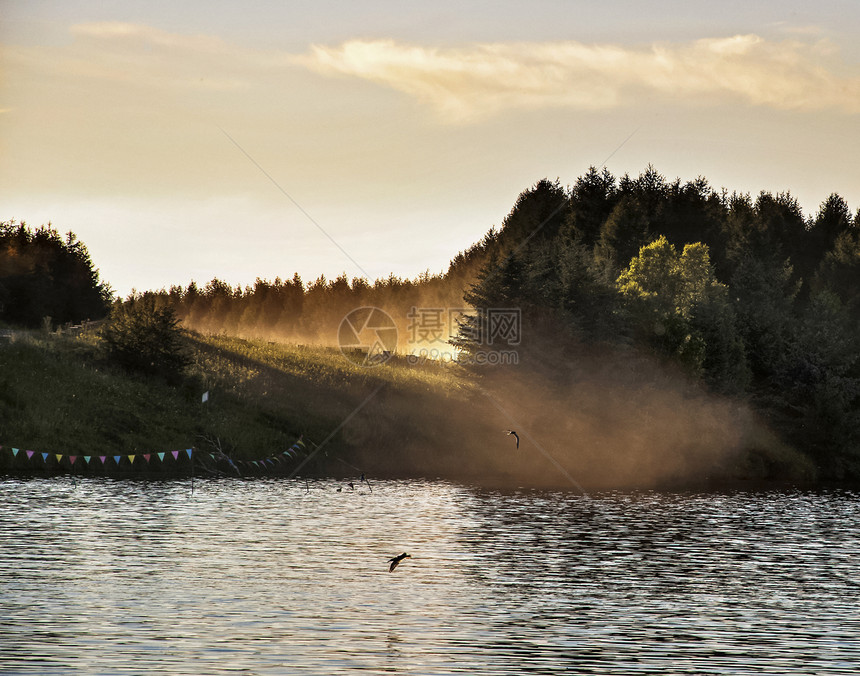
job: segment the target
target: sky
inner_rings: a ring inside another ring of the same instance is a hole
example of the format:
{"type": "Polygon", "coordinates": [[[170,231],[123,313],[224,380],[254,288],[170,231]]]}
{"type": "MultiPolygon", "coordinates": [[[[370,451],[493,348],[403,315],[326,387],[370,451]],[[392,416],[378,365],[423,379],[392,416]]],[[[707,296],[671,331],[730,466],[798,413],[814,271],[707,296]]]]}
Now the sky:
{"type": "Polygon", "coordinates": [[[220,279],[236,286],[299,273],[307,283],[320,276],[409,277],[446,270],[450,259],[502,223],[520,193],[545,177],[571,186],[592,165],[635,177],[651,164],[668,179],[706,177],[714,188],[747,193],[791,191],[809,216],[835,191],[856,211],[860,203],[860,3],[853,0],[735,2],[669,1],[408,2],[319,0],[315,2],[135,2],[0,0],[0,218],[72,231],[84,241],[101,276],[119,294],[220,279]]]}

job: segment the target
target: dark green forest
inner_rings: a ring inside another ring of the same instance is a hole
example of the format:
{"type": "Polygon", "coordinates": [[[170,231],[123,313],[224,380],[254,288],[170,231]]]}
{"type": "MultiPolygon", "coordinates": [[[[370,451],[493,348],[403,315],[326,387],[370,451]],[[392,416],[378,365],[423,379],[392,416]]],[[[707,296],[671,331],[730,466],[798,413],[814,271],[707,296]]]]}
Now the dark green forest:
{"type": "Polygon", "coordinates": [[[101,319],[108,313],[113,294],[109,286],[101,282],[85,245],[70,231],[64,238],[50,224],[32,230],[25,223],[0,222],[0,321],[16,326],[32,328],[101,319]]]}
{"type": "Polygon", "coordinates": [[[747,400],[791,443],[811,454],[825,477],[860,477],[860,213],[852,215],[845,201],[835,193],[826,199],[815,216],[805,218],[796,200],[787,193],[752,196],[713,191],[705,179],[669,182],[651,167],[638,177],[616,179],[607,171],[590,170],[569,189],[544,179],[522,194],[489,249],[489,259],[465,299],[479,311],[454,341],[466,350],[493,349],[480,341],[487,333],[487,307],[520,307],[524,316],[519,367],[554,379],[573,366],[584,345],[600,344],[617,357],[633,352],[650,354],[679,368],[708,391],[747,400]]]}
{"type": "MultiPolygon", "coordinates": [[[[716,190],[703,178],[669,181],[650,166],[636,178],[593,168],[568,187],[545,178],[523,192],[501,225],[452,260],[447,271],[410,280],[393,276],[373,282],[345,276],[306,283],[297,276],[235,288],[220,280],[135,294],[124,302],[143,300],[173,312],[184,327],[204,333],[303,343],[335,344],[339,323],[355,307],[374,306],[385,309],[399,325],[402,351],[409,351],[407,321],[413,308],[472,308],[447,335],[464,364],[477,363],[472,357],[515,349],[516,363],[494,368],[466,366],[471,378],[491,386],[501,378],[529,378],[548,390],[575,387],[586,365],[593,369],[595,355],[611,369],[637,368],[642,359],[661,366],[657,372],[683,378],[700,392],[748,404],[786,442],[810,455],[825,479],[860,478],[860,212],[853,215],[843,197],[830,194],[814,215],[806,216],[791,193],[749,195],[716,190]],[[493,340],[493,311],[515,308],[521,314],[516,342],[493,340]]],[[[0,231],[0,320],[12,325],[37,326],[47,315],[56,323],[98,318],[106,313],[110,288],[100,282],[84,247],[70,233],[64,241],[50,227],[34,231],[8,222],[0,231]]]]}

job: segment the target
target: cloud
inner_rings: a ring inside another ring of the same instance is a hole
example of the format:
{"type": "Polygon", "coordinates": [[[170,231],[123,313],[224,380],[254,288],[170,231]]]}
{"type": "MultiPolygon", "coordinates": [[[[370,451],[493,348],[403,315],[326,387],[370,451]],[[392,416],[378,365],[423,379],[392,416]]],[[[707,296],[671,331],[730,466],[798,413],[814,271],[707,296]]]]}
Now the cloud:
{"type": "Polygon", "coordinates": [[[703,39],[687,43],[661,43],[642,48],[614,45],[590,45],[578,42],[518,43],[493,43],[446,49],[403,44],[388,40],[367,41],[355,40],[333,47],[315,45],[296,61],[325,75],[344,75],[366,79],[405,93],[429,105],[450,121],[468,121],[513,108],[537,109],[555,107],[583,110],[600,110],[635,105],[645,97],[704,104],[732,102],[789,110],[836,110],[849,113],[860,113],[860,76],[839,74],[846,68],[829,42],[769,41],[756,35],[740,35],[731,37],[703,39]]]}
{"type": "Polygon", "coordinates": [[[446,49],[385,40],[350,40],[338,46],[313,45],[304,55],[231,43],[217,36],[172,33],[148,25],[119,22],[92,22],[70,26],[73,43],[56,51],[22,50],[7,55],[8,63],[59,77],[94,79],[168,93],[175,90],[210,92],[247,91],[255,87],[277,88],[279,78],[298,67],[329,76],[336,75],[364,79],[404,93],[433,108],[445,121],[468,122],[513,109],[566,109],[596,111],[639,105],[644,101],[666,101],[701,105],[738,103],[786,110],[860,112],[860,75],[856,64],[845,64],[833,44],[808,32],[780,42],[750,35],[638,46],[576,42],[484,43],[446,49]]]}
{"type": "Polygon", "coordinates": [[[82,38],[91,38],[105,40],[122,40],[126,44],[132,41],[138,41],[168,47],[186,49],[190,48],[200,51],[220,51],[224,44],[222,40],[214,36],[200,35],[192,36],[167,32],[147,25],[110,21],[75,24],[69,28],[72,35],[82,38]]]}
{"type": "Polygon", "coordinates": [[[72,44],[48,48],[23,48],[7,52],[6,58],[15,71],[56,77],[64,80],[80,78],[84,80],[129,85],[154,91],[196,90],[218,92],[247,89],[261,80],[295,68],[294,55],[284,51],[259,49],[235,44],[213,35],[193,35],[168,32],[148,25],[122,22],[93,22],[71,25],[68,30],[73,38],[72,44]]]}

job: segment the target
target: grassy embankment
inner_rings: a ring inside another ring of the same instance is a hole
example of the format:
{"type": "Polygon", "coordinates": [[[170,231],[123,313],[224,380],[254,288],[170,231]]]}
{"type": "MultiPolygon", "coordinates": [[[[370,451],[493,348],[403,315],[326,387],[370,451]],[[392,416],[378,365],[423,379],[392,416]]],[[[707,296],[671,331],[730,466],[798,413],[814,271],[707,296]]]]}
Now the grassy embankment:
{"type": "MultiPolygon", "coordinates": [[[[253,459],[272,455],[290,446],[301,435],[316,445],[329,438],[320,457],[329,471],[352,471],[337,458],[365,462],[367,454],[355,451],[373,446],[391,453],[391,439],[399,437],[413,441],[422,434],[411,428],[411,412],[444,409],[464,397],[465,386],[454,367],[437,364],[411,365],[395,360],[381,368],[367,368],[351,363],[338,350],[219,337],[190,336],[188,344],[193,364],[179,385],[170,385],[161,379],[133,376],[103,361],[94,335],[76,337],[23,331],[0,343],[0,444],[45,452],[89,455],[151,453],[194,447],[207,451],[216,443],[235,459],[253,459]],[[201,394],[209,390],[210,400],[203,404],[201,394]]],[[[405,463],[397,461],[396,470],[420,471],[430,466],[419,457],[405,463]]]]}
{"type": "Polygon", "coordinates": [[[768,430],[751,422],[724,444],[701,442],[730,428],[709,399],[690,405],[689,395],[654,390],[652,378],[644,386],[607,382],[604,376],[584,377],[564,396],[540,394],[534,383],[510,381],[494,386],[489,377],[477,382],[454,365],[429,362],[416,366],[396,357],[383,367],[368,368],[353,364],[336,349],[193,335],[187,341],[193,364],[179,384],[131,375],[103,361],[94,335],[76,337],[24,331],[0,343],[0,444],[39,452],[95,455],[153,453],[193,447],[208,452],[216,443],[235,459],[248,460],[270,456],[287,448],[300,436],[325,448],[304,471],[349,476],[358,468],[375,477],[429,476],[510,485],[570,486],[570,476],[587,488],[653,487],[764,478],[806,479],[813,475],[808,459],[783,445],[768,430]],[[519,450],[503,431],[515,418],[528,434],[519,450]],[[691,409],[683,426],[678,424],[680,402],[691,409]],[[200,395],[209,390],[211,399],[204,405],[200,395]]]}

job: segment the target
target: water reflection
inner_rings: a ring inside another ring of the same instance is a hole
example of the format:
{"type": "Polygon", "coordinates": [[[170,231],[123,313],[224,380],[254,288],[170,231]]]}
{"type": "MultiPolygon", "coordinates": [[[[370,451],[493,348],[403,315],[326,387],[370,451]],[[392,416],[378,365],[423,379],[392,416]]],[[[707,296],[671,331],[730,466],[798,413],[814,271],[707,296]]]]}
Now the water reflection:
{"type": "Polygon", "coordinates": [[[374,482],[374,491],[337,492],[338,483],[274,481],[200,481],[192,496],[188,482],[151,483],[87,479],[72,483],[40,480],[0,480],[0,672],[27,674],[95,673],[218,674],[231,672],[263,674],[371,672],[426,674],[485,673],[847,673],[860,667],[857,564],[860,497],[856,493],[608,494],[590,497],[564,493],[482,491],[440,482],[374,482]],[[405,550],[413,555],[389,574],[386,560],[405,550]]]}

